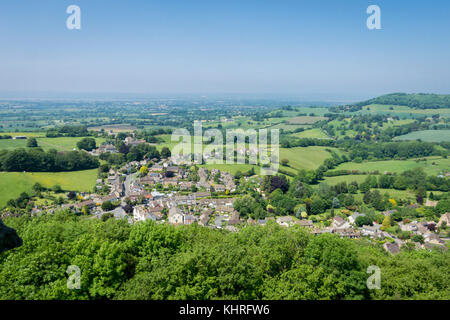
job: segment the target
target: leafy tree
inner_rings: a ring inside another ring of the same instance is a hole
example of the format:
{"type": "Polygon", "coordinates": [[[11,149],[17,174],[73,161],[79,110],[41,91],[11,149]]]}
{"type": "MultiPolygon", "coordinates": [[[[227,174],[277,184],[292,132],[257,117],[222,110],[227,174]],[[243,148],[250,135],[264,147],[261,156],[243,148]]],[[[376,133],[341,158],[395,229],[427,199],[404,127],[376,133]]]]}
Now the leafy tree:
{"type": "Polygon", "coordinates": [[[165,147],[164,146],[161,150],[161,157],[165,159],[169,158],[170,156],[171,158],[171,152],[169,148],[165,147]]]}
{"type": "Polygon", "coordinates": [[[84,138],[78,142],[77,143],[77,148],[81,150],[91,151],[96,148],[96,140],[93,138],[84,138]]]}
{"type": "Polygon", "coordinates": [[[423,244],[424,242],[424,237],[421,235],[416,235],[418,234],[414,235],[411,238],[411,239],[413,242],[417,242],[423,244]]]}
{"type": "Polygon", "coordinates": [[[384,230],[385,230],[391,227],[391,220],[389,215],[386,215],[382,223],[382,225],[381,229],[384,230]]]}
{"type": "Polygon", "coordinates": [[[111,201],[106,201],[102,203],[101,207],[103,211],[110,211],[114,209],[115,207],[111,201]]]}
{"type": "Polygon", "coordinates": [[[32,137],[30,137],[29,139],[28,137],[27,143],[27,147],[31,148],[35,148],[39,146],[38,145],[36,138],[32,137]]]}
{"type": "Polygon", "coordinates": [[[147,175],[149,171],[147,166],[143,166],[139,169],[139,173],[140,171],[141,176],[145,176],[147,175]]]}

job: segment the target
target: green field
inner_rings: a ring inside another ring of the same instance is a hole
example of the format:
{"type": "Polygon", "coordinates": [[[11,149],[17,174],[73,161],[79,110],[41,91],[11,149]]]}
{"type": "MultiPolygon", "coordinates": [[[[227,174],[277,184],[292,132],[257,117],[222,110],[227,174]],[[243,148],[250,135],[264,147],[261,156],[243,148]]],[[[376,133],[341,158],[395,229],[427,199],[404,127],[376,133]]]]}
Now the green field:
{"type": "Polygon", "coordinates": [[[310,146],[312,147],[280,148],[280,160],[285,158],[289,160],[289,165],[294,169],[304,169],[311,170],[316,169],[322,164],[324,160],[331,157],[330,153],[324,149],[336,150],[338,149],[324,147],[314,146],[310,146]]]}
{"type": "Polygon", "coordinates": [[[326,117],[316,116],[296,116],[298,117],[294,117],[287,120],[289,124],[312,124],[322,120],[326,120],[327,119],[326,117]]]}
{"type": "Polygon", "coordinates": [[[415,140],[419,139],[423,141],[430,142],[437,142],[450,141],[450,130],[422,130],[424,131],[420,131],[412,132],[408,134],[400,136],[394,138],[394,140],[415,140]]]}
{"type": "Polygon", "coordinates": [[[292,136],[298,137],[301,138],[306,138],[325,139],[330,139],[328,135],[327,135],[319,128],[312,128],[314,129],[307,130],[293,134],[292,136]]]}
{"type": "Polygon", "coordinates": [[[381,173],[386,172],[384,171],[400,173],[404,171],[420,167],[424,168],[424,171],[429,175],[437,175],[443,172],[448,172],[450,169],[450,158],[444,159],[440,157],[428,157],[426,161],[421,161],[417,162],[414,160],[398,160],[376,161],[372,161],[359,163],[351,162],[344,163],[332,170],[357,170],[361,171],[370,172],[377,170],[381,173]]]}
{"type": "Polygon", "coordinates": [[[5,172],[0,172],[0,190],[2,191],[0,194],[0,207],[4,206],[9,199],[18,197],[23,192],[30,192],[34,184],[38,182],[44,186],[49,188],[57,184],[61,186],[63,190],[84,191],[91,191],[95,183],[97,176],[97,169],[91,169],[93,170],[73,171],[75,172],[39,173],[5,172]]]}
{"type": "Polygon", "coordinates": [[[366,114],[387,114],[399,116],[401,118],[408,118],[420,116],[431,116],[435,114],[438,114],[444,117],[450,117],[450,108],[432,109],[414,109],[406,106],[390,105],[385,105],[373,104],[371,105],[365,106],[362,110],[357,113],[366,114]]]}
{"type": "Polygon", "coordinates": [[[364,175],[344,175],[342,176],[328,177],[324,177],[324,181],[328,184],[331,185],[335,185],[341,182],[345,182],[348,184],[354,181],[355,181],[359,184],[363,182],[366,178],[368,176],[364,175]]]}
{"type": "MultiPolygon", "coordinates": [[[[43,148],[44,150],[55,149],[59,151],[70,151],[77,148],[76,147],[77,142],[83,139],[83,137],[68,137],[48,138],[36,136],[36,139],[38,143],[38,146],[43,148]]],[[[0,150],[10,150],[18,148],[26,148],[27,140],[1,139],[0,140],[0,150]]],[[[98,146],[106,140],[103,138],[96,138],[97,146],[98,146]]]]}

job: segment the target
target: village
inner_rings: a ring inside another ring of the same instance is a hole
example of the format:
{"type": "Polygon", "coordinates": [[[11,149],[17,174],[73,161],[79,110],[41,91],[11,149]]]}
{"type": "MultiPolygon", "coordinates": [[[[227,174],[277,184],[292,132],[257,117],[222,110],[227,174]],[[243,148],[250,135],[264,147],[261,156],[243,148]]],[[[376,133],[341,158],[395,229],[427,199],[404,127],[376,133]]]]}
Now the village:
{"type": "MultiPolygon", "coordinates": [[[[166,223],[177,226],[193,224],[235,232],[248,225],[258,225],[263,226],[268,223],[275,223],[284,227],[292,227],[296,226],[308,229],[314,235],[326,233],[336,234],[343,238],[357,239],[366,238],[382,243],[385,250],[395,255],[407,242],[384,231],[381,224],[365,225],[358,227],[355,222],[357,218],[366,214],[355,211],[346,218],[338,215],[332,217],[327,226],[313,222],[307,218],[291,216],[268,216],[263,219],[242,218],[233,203],[244,194],[240,185],[242,179],[250,185],[266,199],[265,193],[259,187],[263,179],[257,175],[242,177],[240,181],[226,171],[186,165],[175,165],[171,157],[164,159],[145,159],[141,161],[131,161],[120,167],[110,170],[106,173],[100,174],[95,187],[97,193],[78,193],[75,200],[46,210],[68,209],[100,219],[114,218],[125,219],[131,224],[152,220],[159,224],[166,223]]],[[[437,227],[450,224],[450,212],[441,216],[439,223],[423,221],[402,221],[397,224],[402,230],[423,237],[423,242],[413,244],[418,249],[446,248],[446,242],[436,233],[437,227]]],[[[90,154],[116,153],[114,145],[104,144],[90,154]]],[[[126,137],[125,144],[135,146],[146,142],[132,137],[126,137]]],[[[396,210],[388,210],[381,213],[386,217],[396,210]]],[[[427,200],[426,206],[435,206],[437,202],[427,200]]],[[[40,212],[40,208],[33,208],[32,213],[36,214],[40,212]]]]}

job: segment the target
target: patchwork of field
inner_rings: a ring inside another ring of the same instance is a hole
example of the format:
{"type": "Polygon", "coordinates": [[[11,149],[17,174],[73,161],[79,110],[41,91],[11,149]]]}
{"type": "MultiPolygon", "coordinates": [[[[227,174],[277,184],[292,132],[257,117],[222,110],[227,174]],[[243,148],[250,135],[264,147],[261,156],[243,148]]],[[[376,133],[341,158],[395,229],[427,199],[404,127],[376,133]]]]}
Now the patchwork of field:
{"type": "Polygon", "coordinates": [[[344,163],[332,170],[357,170],[367,172],[372,172],[377,170],[381,173],[386,172],[384,171],[400,173],[404,171],[420,167],[422,167],[428,175],[438,175],[450,171],[450,158],[445,159],[441,157],[427,157],[427,161],[405,160],[370,161],[360,163],[350,162],[344,163]]]}
{"type": "Polygon", "coordinates": [[[408,134],[400,136],[394,138],[394,140],[400,141],[401,140],[415,140],[419,139],[423,141],[430,142],[439,142],[450,141],[450,130],[422,130],[424,131],[420,131],[412,132],[408,134]]]}
{"type": "Polygon", "coordinates": [[[59,172],[55,173],[51,172],[36,173],[20,172],[0,172],[0,190],[2,191],[0,194],[0,207],[4,206],[9,199],[18,197],[23,192],[31,192],[33,185],[38,182],[49,189],[55,185],[60,185],[63,190],[80,191],[92,191],[97,177],[97,169],[91,169],[93,170],[88,170],[68,172],[59,172]]]}

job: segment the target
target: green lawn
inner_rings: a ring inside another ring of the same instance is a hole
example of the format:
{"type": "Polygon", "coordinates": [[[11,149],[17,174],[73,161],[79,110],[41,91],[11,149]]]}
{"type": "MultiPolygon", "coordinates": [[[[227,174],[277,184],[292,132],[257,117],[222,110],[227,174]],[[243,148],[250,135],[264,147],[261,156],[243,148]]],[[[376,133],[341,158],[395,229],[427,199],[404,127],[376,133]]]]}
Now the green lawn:
{"type": "Polygon", "coordinates": [[[51,187],[57,184],[61,186],[63,190],[84,191],[91,191],[95,183],[97,176],[97,169],[91,169],[93,170],[88,170],[69,172],[61,172],[53,173],[45,172],[41,173],[5,172],[0,172],[0,207],[6,204],[9,199],[18,197],[23,192],[30,192],[33,186],[37,181],[46,187],[51,187]]]}
{"type": "Polygon", "coordinates": [[[414,160],[397,160],[375,161],[371,161],[359,163],[351,162],[344,163],[332,170],[356,170],[369,172],[377,170],[381,173],[386,171],[400,173],[404,171],[419,167],[424,168],[424,171],[429,175],[437,175],[443,172],[450,170],[450,158],[444,159],[440,157],[428,157],[426,161],[421,161],[417,162],[414,160]]]}
{"type": "Polygon", "coordinates": [[[431,142],[435,142],[450,141],[450,130],[422,130],[424,131],[420,131],[412,132],[408,134],[400,136],[394,138],[394,140],[414,140],[421,139],[422,141],[431,142]]]}

